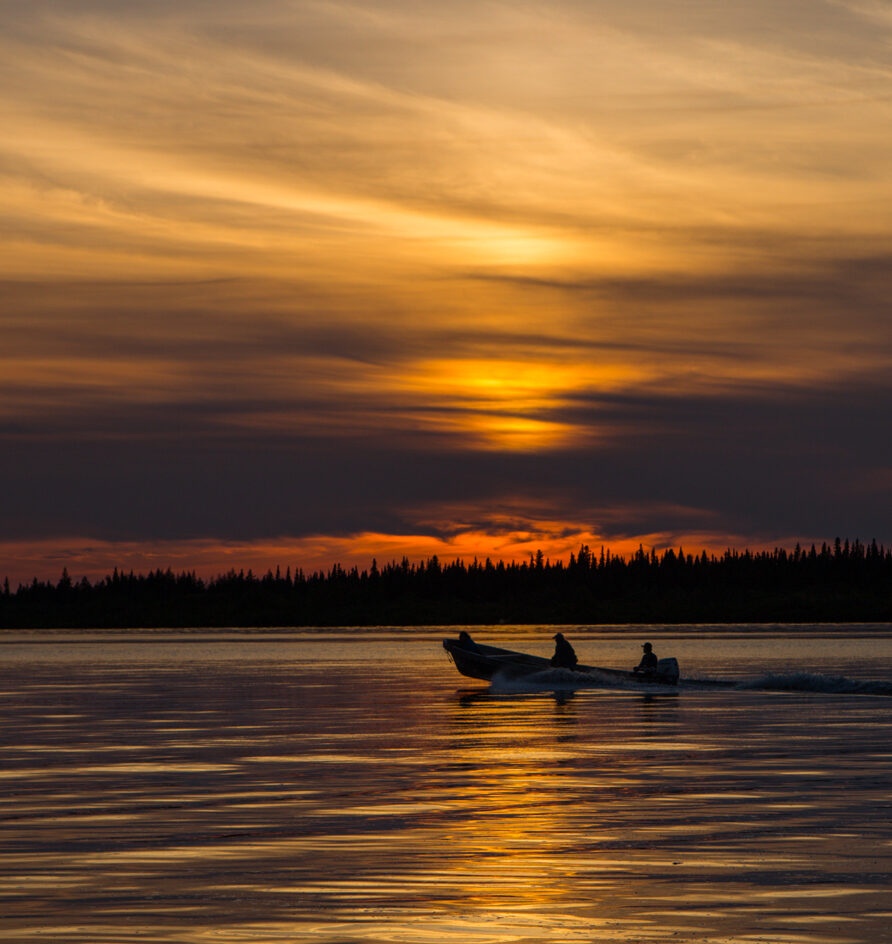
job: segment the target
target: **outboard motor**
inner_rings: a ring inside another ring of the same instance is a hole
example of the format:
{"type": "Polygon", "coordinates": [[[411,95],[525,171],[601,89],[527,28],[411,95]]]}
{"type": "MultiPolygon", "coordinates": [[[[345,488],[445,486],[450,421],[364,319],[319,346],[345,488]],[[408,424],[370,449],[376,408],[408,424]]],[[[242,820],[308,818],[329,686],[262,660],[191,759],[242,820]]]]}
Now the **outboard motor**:
{"type": "Polygon", "coordinates": [[[674,657],[659,659],[657,666],[657,675],[661,677],[669,684],[677,684],[679,677],[679,668],[677,660],[674,657]]]}

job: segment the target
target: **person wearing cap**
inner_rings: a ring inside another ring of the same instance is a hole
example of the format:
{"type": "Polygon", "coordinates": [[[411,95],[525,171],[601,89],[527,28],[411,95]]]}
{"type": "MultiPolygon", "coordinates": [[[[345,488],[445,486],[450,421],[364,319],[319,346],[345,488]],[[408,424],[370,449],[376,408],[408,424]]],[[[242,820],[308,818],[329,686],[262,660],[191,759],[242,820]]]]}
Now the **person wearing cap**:
{"type": "Polygon", "coordinates": [[[555,652],[551,660],[551,665],[557,667],[575,668],[577,664],[578,660],[572,645],[565,639],[562,633],[559,632],[552,637],[555,641],[555,652]]]}
{"type": "Polygon", "coordinates": [[[646,642],[642,645],[643,653],[640,663],[634,667],[634,672],[641,672],[647,674],[652,674],[656,672],[658,664],[657,657],[653,651],[652,646],[650,642],[646,642]]]}

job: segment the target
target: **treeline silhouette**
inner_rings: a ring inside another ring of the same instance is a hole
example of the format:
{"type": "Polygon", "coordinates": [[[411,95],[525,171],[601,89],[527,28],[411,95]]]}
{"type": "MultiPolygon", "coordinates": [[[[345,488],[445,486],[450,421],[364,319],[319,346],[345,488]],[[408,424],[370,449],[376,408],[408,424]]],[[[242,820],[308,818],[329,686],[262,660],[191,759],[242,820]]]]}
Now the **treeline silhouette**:
{"type": "Polygon", "coordinates": [[[7,579],[0,593],[0,628],[27,628],[453,625],[508,623],[581,624],[645,622],[892,622],[892,549],[837,539],[833,545],[758,552],[728,550],[722,555],[687,555],[682,548],[655,553],[642,548],[628,559],[604,549],[595,555],[585,544],[567,562],[546,560],[541,551],[524,563],[456,560],[445,565],[435,556],[414,565],[406,559],[360,571],[335,565],[327,572],[268,572],[262,576],[235,570],[207,581],[192,574],[158,570],[145,575],[117,572],[94,583],[85,578],[75,583],[65,570],[57,583],[33,581],[12,592],[7,579]]]}

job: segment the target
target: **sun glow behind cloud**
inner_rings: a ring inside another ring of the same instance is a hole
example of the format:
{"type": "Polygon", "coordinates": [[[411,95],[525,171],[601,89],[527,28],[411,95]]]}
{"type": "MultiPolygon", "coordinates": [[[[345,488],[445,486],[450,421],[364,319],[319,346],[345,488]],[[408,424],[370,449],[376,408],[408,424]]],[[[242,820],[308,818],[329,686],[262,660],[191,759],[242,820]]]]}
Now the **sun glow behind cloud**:
{"type": "Polygon", "coordinates": [[[422,360],[411,365],[399,384],[416,396],[427,397],[435,404],[441,404],[449,410],[427,415],[424,420],[435,428],[463,430],[470,436],[470,442],[483,447],[522,451],[557,447],[592,436],[594,430],[547,418],[563,406],[571,395],[594,391],[601,392],[632,386],[644,377],[644,372],[629,365],[597,365],[572,362],[560,363],[553,361],[470,358],[422,360]]]}

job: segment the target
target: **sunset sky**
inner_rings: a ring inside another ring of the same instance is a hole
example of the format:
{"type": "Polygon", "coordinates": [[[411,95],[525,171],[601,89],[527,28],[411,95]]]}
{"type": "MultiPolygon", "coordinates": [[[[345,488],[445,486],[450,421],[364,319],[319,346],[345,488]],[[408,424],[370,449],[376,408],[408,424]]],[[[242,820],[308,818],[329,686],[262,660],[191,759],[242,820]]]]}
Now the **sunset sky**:
{"type": "Polygon", "coordinates": [[[767,547],[845,537],[892,542],[892,10],[889,0],[694,0],[553,0],[549,3],[295,0],[0,0],[0,581],[105,575],[113,569],[315,568],[430,556],[517,559],[537,550],[565,559],[580,546],[767,547]]]}

